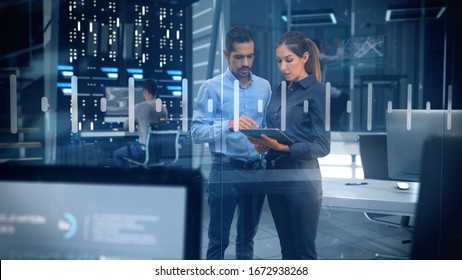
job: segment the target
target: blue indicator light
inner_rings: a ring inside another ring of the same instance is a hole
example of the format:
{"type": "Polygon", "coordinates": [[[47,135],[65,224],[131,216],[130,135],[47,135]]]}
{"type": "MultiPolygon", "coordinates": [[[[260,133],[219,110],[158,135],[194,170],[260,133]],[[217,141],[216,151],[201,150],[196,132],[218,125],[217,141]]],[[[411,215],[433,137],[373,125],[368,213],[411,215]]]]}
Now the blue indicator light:
{"type": "Polygon", "coordinates": [[[110,67],[101,67],[101,71],[105,72],[106,73],[118,73],[119,69],[118,71],[118,68],[110,67]]]}
{"type": "Polygon", "coordinates": [[[143,73],[143,69],[132,68],[128,68],[127,71],[128,73],[133,74],[141,74],[143,73]]]}
{"type": "Polygon", "coordinates": [[[171,91],[181,91],[182,89],[182,87],[180,86],[167,86],[167,89],[171,91]]]}
{"type": "Polygon", "coordinates": [[[180,70],[168,70],[166,71],[168,75],[177,76],[182,76],[182,71],[180,70]]]}
{"type": "Polygon", "coordinates": [[[58,65],[57,68],[57,70],[62,71],[73,71],[74,67],[70,65],[58,65]]]}
{"type": "Polygon", "coordinates": [[[57,85],[58,88],[69,88],[71,87],[71,83],[58,82],[57,85]]]}

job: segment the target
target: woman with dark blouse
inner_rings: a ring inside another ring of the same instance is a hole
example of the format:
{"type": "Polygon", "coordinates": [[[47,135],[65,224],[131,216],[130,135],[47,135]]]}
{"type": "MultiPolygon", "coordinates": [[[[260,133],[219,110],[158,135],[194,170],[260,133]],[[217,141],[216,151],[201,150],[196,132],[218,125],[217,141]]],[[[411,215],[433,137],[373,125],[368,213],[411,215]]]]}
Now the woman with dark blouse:
{"type": "Polygon", "coordinates": [[[320,82],[321,76],[319,64],[318,50],[314,42],[304,36],[299,32],[286,32],[280,39],[276,46],[276,57],[278,66],[285,79],[273,92],[267,111],[266,119],[268,127],[281,129],[296,143],[289,145],[283,144],[262,134],[262,138],[249,138],[259,153],[266,154],[267,167],[266,174],[266,188],[268,201],[277,230],[281,245],[282,259],[317,259],[315,243],[318,222],[322,200],[322,179],[318,161],[318,157],[325,157],[330,151],[330,133],[326,128],[325,118],[326,108],[326,100],[325,87],[320,82]]]}

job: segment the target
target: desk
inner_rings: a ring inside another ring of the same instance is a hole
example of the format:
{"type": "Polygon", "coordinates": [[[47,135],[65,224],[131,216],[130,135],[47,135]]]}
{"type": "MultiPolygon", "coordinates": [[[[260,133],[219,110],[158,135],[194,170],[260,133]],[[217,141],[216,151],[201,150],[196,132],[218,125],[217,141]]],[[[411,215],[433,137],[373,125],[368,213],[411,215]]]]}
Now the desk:
{"type": "Polygon", "coordinates": [[[80,137],[85,138],[100,138],[100,137],[104,138],[111,137],[136,137],[138,136],[138,132],[136,131],[132,133],[128,131],[124,130],[116,131],[118,130],[102,130],[100,131],[97,130],[93,131],[86,131],[80,132],[80,137]]]}
{"type": "Polygon", "coordinates": [[[367,179],[363,180],[353,179],[323,178],[323,207],[336,209],[353,211],[370,212],[395,215],[413,216],[415,213],[418,199],[419,183],[411,182],[408,190],[401,190],[396,187],[396,181],[376,180],[367,179]],[[367,182],[367,185],[344,185],[348,182],[367,182]]]}
{"type": "MultiPolygon", "coordinates": [[[[96,130],[92,131],[83,131],[79,132],[80,140],[80,144],[84,146],[82,154],[92,155],[92,157],[97,156],[97,158],[90,161],[84,159],[83,165],[89,165],[112,166],[113,164],[112,155],[114,150],[127,144],[127,142],[134,141],[138,136],[138,130],[132,133],[127,130],[96,130]]],[[[180,132],[179,143],[179,153],[180,159],[176,165],[180,165],[186,167],[192,166],[192,141],[189,133],[180,132]]],[[[159,130],[159,133],[161,133],[166,130],[159,130]]]]}
{"type": "Polygon", "coordinates": [[[138,132],[136,131],[132,133],[127,130],[112,130],[107,129],[103,130],[83,131],[79,132],[78,136],[80,140],[78,144],[82,150],[77,152],[83,154],[83,165],[102,166],[110,166],[114,165],[112,157],[113,151],[119,147],[126,146],[128,142],[132,141],[133,143],[138,137],[138,132]]]}
{"type": "Polygon", "coordinates": [[[341,132],[331,131],[331,154],[352,155],[359,155],[358,132],[341,132]]]}

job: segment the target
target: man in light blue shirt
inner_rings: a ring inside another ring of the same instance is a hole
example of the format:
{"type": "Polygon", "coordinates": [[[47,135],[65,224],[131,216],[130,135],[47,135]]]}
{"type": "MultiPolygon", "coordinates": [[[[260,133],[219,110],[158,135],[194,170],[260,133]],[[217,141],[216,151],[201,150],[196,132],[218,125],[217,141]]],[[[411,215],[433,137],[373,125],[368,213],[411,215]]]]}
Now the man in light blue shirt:
{"type": "Polygon", "coordinates": [[[235,211],[237,206],[237,216],[236,259],[253,259],[253,239],[256,233],[265,197],[262,184],[262,171],[265,165],[259,153],[255,151],[254,147],[243,134],[234,129],[249,129],[257,127],[266,127],[265,116],[266,108],[271,95],[271,87],[267,81],[251,73],[254,56],[254,39],[252,33],[245,27],[235,27],[228,31],[226,39],[226,48],[223,52],[229,63],[229,67],[224,73],[204,82],[199,91],[194,109],[191,132],[193,141],[198,144],[208,143],[212,156],[212,165],[207,190],[209,194],[210,220],[208,236],[209,240],[206,259],[224,259],[224,253],[229,244],[230,230],[235,211]],[[236,80],[239,85],[239,93],[238,100],[234,94],[234,84],[236,80]],[[238,101],[238,112],[233,104],[238,101]],[[239,118],[234,120],[235,112],[238,113],[239,118]]]}
{"type": "Polygon", "coordinates": [[[128,167],[128,162],[124,158],[131,158],[131,159],[139,162],[143,162],[146,156],[144,146],[146,142],[149,124],[158,123],[168,118],[168,114],[167,109],[162,105],[159,112],[157,109],[156,102],[156,98],[158,86],[156,79],[148,79],[143,82],[143,92],[142,92],[144,101],[136,104],[134,109],[136,122],[138,123],[137,127],[139,136],[138,139],[140,145],[135,145],[129,144],[125,146],[121,147],[114,151],[113,155],[113,159],[116,165],[120,167],[128,167]]]}

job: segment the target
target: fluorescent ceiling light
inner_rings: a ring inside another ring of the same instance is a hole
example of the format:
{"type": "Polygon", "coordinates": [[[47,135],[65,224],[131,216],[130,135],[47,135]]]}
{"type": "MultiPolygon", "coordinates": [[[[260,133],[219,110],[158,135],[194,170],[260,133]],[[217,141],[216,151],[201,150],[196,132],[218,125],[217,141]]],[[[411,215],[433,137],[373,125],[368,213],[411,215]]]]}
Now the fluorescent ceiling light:
{"type": "Polygon", "coordinates": [[[439,19],[443,15],[446,10],[445,6],[421,7],[403,7],[396,6],[387,8],[385,20],[387,21],[405,21],[418,20],[422,18],[427,19],[439,19]]]}
{"type": "MultiPolygon", "coordinates": [[[[291,26],[296,27],[311,26],[322,25],[326,25],[337,24],[337,20],[334,13],[332,9],[325,9],[323,10],[297,11],[294,11],[291,15],[291,26]]],[[[286,22],[288,22],[287,13],[282,15],[282,19],[286,22]]]]}

